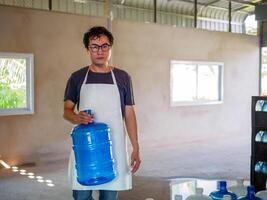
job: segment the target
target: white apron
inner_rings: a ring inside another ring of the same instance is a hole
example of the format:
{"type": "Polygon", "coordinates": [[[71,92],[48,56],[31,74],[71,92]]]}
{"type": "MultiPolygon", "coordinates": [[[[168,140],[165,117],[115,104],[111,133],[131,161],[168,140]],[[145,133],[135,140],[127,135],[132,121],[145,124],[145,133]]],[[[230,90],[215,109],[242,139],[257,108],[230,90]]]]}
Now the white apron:
{"type": "Polygon", "coordinates": [[[94,114],[94,121],[106,123],[110,128],[110,133],[112,144],[112,148],[115,161],[115,168],[117,173],[115,179],[108,183],[103,184],[94,186],[83,186],[77,182],[77,175],[75,165],[74,152],[71,150],[68,173],[69,179],[73,190],[117,190],[115,191],[124,190],[128,190],[132,188],[132,178],[127,151],[126,136],[122,117],[121,110],[120,96],[115,77],[113,71],[111,70],[112,79],[114,84],[86,84],[88,72],[88,70],[80,90],[80,96],[79,109],[80,111],[91,109],[94,114]]]}

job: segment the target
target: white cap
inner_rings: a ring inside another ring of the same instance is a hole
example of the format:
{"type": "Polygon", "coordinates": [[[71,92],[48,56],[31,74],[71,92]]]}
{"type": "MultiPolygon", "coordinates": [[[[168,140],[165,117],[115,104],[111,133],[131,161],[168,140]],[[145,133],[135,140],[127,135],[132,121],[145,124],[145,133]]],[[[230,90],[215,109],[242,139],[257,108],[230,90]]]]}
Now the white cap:
{"type": "Polygon", "coordinates": [[[232,199],[231,195],[224,195],[223,198],[223,200],[231,200],[232,199]]]}
{"type": "Polygon", "coordinates": [[[177,195],[177,194],[173,197],[175,197],[175,200],[182,200],[182,195],[177,195]]]}

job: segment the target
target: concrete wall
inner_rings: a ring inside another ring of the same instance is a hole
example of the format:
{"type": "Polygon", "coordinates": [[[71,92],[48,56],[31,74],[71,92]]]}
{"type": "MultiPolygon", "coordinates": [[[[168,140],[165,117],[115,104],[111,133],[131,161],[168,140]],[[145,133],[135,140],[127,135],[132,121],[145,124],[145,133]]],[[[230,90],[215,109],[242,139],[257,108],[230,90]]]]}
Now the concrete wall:
{"type": "Polygon", "coordinates": [[[51,12],[0,6],[0,52],[22,52],[34,54],[35,114],[31,115],[12,116],[0,117],[0,153],[9,163],[26,162],[34,161],[36,162],[60,158],[56,156],[65,155],[70,146],[70,139],[68,133],[71,128],[70,124],[63,120],[62,116],[63,112],[63,99],[66,82],[71,72],[82,66],[86,66],[89,62],[86,52],[83,47],[82,40],[83,33],[92,25],[105,25],[105,19],[67,14],[63,14],[51,12]]]}
{"type": "Polygon", "coordinates": [[[251,95],[258,95],[258,76],[259,54],[258,39],[257,37],[221,32],[216,32],[187,28],[175,28],[167,26],[129,22],[115,21],[113,27],[114,33],[116,38],[113,57],[114,65],[123,66],[132,76],[139,120],[140,130],[143,134],[140,136],[150,140],[153,135],[153,139],[160,140],[167,137],[164,133],[168,132],[168,136],[176,137],[179,136],[179,139],[191,139],[197,137],[207,137],[228,134],[232,133],[242,135],[250,130],[250,101],[251,95]],[[207,61],[224,62],[224,100],[223,104],[213,105],[170,107],[170,60],[207,61]]]}
{"type": "Polygon", "coordinates": [[[115,38],[114,64],[123,67],[132,75],[140,133],[140,140],[142,148],[143,163],[142,174],[164,176],[194,176],[215,177],[223,171],[227,177],[249,177],[250,159],[250,145],[251,125],[250,104],[252,95],[258,95],[258,76],[259,56],[258,37],[222,32],[217,32],[188,28],[177,28],[152,24],[143,24],[132,22],[115,21],[113,27],[115,38]],[[214,105],[170,107],[170,60],[207,61],[224,62],[224,100],[223,104],[214,105]],[[197,164],[198,168],[191,168],[197,164]]]}
{"type": "MultiPolygon", "coordinates": [[[[156,168],[159,160],[167,165],[171,160],[180,159],[175,155],[184,153],[182,147],[189,143],[194,143],[192,151],[186,152],[189,156],[193,154],[200,155],[204,152],[200,149],[212,145],[219,148],[223,151],[225,147],[222,142],[218,147],[217,143],[231,140],[232,147],[242,139],[248,146],[250,139],[250,96],[258,94],[258,76],[259,54],[257,37],[237,34],[207,31],[188,28],[178,28],[153,24],[144,24],[122,21],[113,21],[113,30],[115,41],[113,52],[113,63],[129,72],[133,80],[143,160],[143,167],[140,172],[149,175],[153,167],[155,173],[160,173],[160,168],[156,168]],[[170,107],[169,74],[170,60],[213,61],[224,62],[224,103],[219,105],[176,107],[170,107]],[[174,152],[179,150],[179,154],[174,152]]],[[[65,155],[70,145],[69,138],[67,134],[71,126],[62,120],[63,95],[66,81],[70,73],[80,66],[84,66],[89,62],[82,45],[82,34],[89,26],[97,24],[105,25],[105,19],[50,12],[0,6],[0,51],[33,53],[35,57],[35,115],[0,117],[0,154],[10,162],[22,162],[28,159],[36,161],[56,159],[55,154],[65,155]]],[[[242,151],[248,156],[250,147],[245,145],[242,151]]],[[[233,152],[237,153],[241,150],[236,148],[233,152]]],[[[164,176],[169,176],[168,169],[164,176]]],[[[210,158],[216,155],[210,154],[210,158]]]]}

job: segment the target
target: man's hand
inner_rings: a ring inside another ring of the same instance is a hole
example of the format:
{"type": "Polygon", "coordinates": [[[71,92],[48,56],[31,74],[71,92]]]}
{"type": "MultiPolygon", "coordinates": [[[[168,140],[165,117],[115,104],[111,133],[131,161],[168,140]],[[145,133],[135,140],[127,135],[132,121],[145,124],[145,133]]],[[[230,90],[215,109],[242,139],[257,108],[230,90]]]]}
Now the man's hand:
{"type": "Polygon", "coordinates": [[[141,162],[139,152],[139,150],[133,150],[133,151],[131,155],[131,165],[132,169],[131,172],[134,173],[139,169],[141,162]]]}
{"type": "Polygon", "coordinates": [[[87,114],[86,112],[80,111],[78,114],[74,112],[74,110],[75,104],[70,100],[66,100],[64,103],[64,115],[63,113],[64,118],[74,124],[85,124],[92,123],[94,119],[92,115],[87,114]]]}
{"type": "Polygon", "coordinates": [[[94,119],[93,120],[93,116],[88,114],[88,113],[81,111],[75,116],[76,125],[77,124],[85,124],[92,123],[94,119]]]}

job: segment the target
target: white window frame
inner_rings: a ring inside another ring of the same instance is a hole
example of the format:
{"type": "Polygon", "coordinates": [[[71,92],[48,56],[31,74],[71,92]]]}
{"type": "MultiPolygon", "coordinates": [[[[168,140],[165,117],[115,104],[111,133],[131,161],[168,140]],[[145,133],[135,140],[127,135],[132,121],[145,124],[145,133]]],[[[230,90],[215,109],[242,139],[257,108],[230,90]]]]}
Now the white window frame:
{"type": "Polygon", "coordinates": [[[224,70],[224,63],[222,62],[196,61],[183,61],[171,60],[170,63],[170,104],[172,107],[181,106],[190,106],[201,105],[218,104],[222,104],[223,102],[223,88],[224,70]],[[173,97],[172,93],[173,89],[173,79],[172,75],[173,67],[171,67],[175,64],[184,64],[203,65],[218,65],[219,67],[219,75],[218,92],[219,100],[203,101],[198,100],[192,101],[173,101],[173,97]]]}
{"type": "Polygon", "coordinates": [[[22,59],[26,59],[26,96],[27,100],[26,104],[26,108],[5,109],[0,109],[0,116],[15,115],[19,115],[34,114],[34,56],[33,54],[25,53],[15,53],[9,52],[11,53],[4,52],[0,52],[0,58],[9,58],[22,59]]]}

